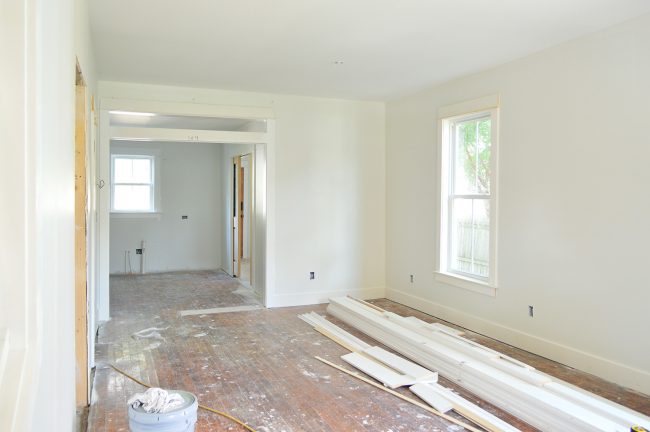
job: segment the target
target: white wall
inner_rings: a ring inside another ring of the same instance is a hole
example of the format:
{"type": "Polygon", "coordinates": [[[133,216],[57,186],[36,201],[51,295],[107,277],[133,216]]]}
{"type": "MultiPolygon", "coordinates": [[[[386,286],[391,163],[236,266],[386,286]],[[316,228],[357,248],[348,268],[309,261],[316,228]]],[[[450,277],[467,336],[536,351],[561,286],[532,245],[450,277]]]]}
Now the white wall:
{"type": "Polygon", "coordinates": [[[3,168],[0,172],[3,209],[0,221],[3,231],[0,246],[1,279],[0,327],[8,328],[11,344],[4,372],[0,366],[0,430],[12,431],[72,430],[75,416],[74,293],[74,95],[76,53],[92,93],[94,86],[94,71],[92,53],[87,38],[88,21],[84,1],[63,0],[55,2],[24,1],[2,2],[0,9],[0,28],[3,57],[1,69],[3,85],[1,141],[3,148],[3,168]]]}
{"type": "Polygon", "coordinates": [[[387,282],[390,298],[531,351],[650,394],[650,339],[648,335],[647,307],[650,303],[650,276],[648,272],[650,236],[648,186],[650,182],[650,137],[648,130],[650,91],[650,15],[504,65],[387,104],[387,282]],[[437,190],[436,122],[439,107],[496,93],[501,94],[498,248],[498,290],[496,299],[434,281],[437,253],[435,246],[438,215],[437,190]],[[528,305],[535,305],[535,318],[528,318],[528,305]],[[415,282],[410,284],[408,274],[415,274],[415,282]]]}
{"type": "MultiPolygon", "coordinates": [[[[4,205],[0,217],[0,299],[0,388],[4,389],[0,397],[0,430],[16,430],[15,422],[24,427],[25,423],[15,419],[29,410],[31,384],[23,385],[19,379],[28,362],[27,349],[35,337],[34,332],[30,335],[29,326],[34,323],[23,312],[31,305],[30,298],[36,291],[35,284],[29,280],[29,271],[35,266],[35,257],[26,255],[33,245],[30,239],[37,229],[32,208],[35,194],[30,172],[35,169],[36,157],[34,150],[36,140],[26,132],[35,126],[35,104],[31,102],[25,93],[26,86],[36,84],[36,78],[29,76],[28,67],[34,66],[35,50],[30,48],[27,37],[35,37],[36,13],[27,15],[25,2],[0,3],[0,47],[3,57],[0,67],[1,84],[3,96],[0,100],[0,117],[3,122],[0,132],[0,140],[3,152],[3,168],[0,172],[0,199],[4,205]]],[[[34,353],[31,363],[37,362],[34,353]]]]}
{"type": "Polygon", "coordinates": [[[275,141],[267,157],[269,193],[267,208],[275,221],[268,229],[269,247],[273,249],[275,260],[266,271],[267,285],[276,287],[267,297],[267,306],[306,304],[326,301],[329,296],[350,293],[366,297],[382,296],[384,292],[385,234],[385,183],[384,103],[352,101],[270,94],[266,94],[148,85],[132,83],[101,82],[99,86],[101,98],[116,98],[228,105],[271,107],[275,114],[275,141]],[[316,271],[316,280],[310,281],[308,277],[310,271],[316,271]]]}
{"type": "Polygon", "coordinates": [[[218,269],[221,265],[222,223],[222,178],[221,145],[204,143],[142,142],[125,143],[118,142],[111,144],[111,154],[155,154],[157,180],[160,184],[159,214],[155,217],[113,214],[110,220],[110,273],[124,273],[130,271],[125,266],[125,251],[130,251],[132,268],[135,273],[140,271],[140,255],[136,255],[135,249],[141,247],[141,240],[146,241],[146,272],[158,272],[182,270],[218,269]],[[187,215],[188,219],[182,220],[182,215],[187,215]]]}

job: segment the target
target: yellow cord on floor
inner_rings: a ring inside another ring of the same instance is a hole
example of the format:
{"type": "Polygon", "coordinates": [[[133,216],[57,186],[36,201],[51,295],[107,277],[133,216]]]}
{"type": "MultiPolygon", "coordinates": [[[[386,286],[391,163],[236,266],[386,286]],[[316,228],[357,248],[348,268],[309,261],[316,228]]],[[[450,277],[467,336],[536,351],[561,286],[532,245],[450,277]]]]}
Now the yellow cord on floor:
{"type": "MultiPolygon", "coordinates": [[[[216,410],[212,408],[204,406],[199,404],[198,407],[204,410],[217,414],[226,418],[240,425],[248,430],[252,432],[256,432],[255,430],[246,424],[242,421],[224,412],[216,410]]],[[[152,387],[137,379],[118,368],[112,364],[109,364],[114,370],[135,382],[145,387],[150,388],[152,387]]]]}

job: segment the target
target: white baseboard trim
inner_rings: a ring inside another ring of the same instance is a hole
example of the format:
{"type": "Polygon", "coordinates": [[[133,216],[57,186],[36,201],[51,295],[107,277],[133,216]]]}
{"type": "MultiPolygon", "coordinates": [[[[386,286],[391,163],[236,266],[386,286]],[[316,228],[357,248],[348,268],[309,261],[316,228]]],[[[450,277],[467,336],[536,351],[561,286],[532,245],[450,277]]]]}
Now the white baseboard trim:
{"type": "Polygon", "coordinates": [[[271,308],[319,304],[327,303],[331,297],[343,296],[350,295],[362,299],[384,298],[386,292],[384,287],[373,287],[371,288],[327,291],[307,292],[283,294],[273,294],[269,296],[267,307],[271,308]]]}
{"type": "Polygon", "coordinates": [[[403,291],[387,288],[387,298],[473,331],[558,362],[595,375],[618,384],[646,394],[650,396],[650,372],[639,369],[558,343],[493,322],[403,291]]]}

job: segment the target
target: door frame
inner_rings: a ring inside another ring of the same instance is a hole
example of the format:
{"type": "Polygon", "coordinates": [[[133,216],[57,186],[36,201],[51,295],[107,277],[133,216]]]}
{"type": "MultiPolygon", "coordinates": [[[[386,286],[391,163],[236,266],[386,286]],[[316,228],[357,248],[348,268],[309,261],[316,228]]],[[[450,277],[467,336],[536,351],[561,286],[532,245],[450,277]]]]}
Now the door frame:
{"type": "Polygon", "coordinates": [[[86,104],[87,88],[82,72],[77,62],[76,68],[75,101],[75,208],[74,216],[75,224],[75,354],[76,368],[75,372],[76,394],[76,407],[84,407],[89,405],[90,381],[89,348],[93,343],[89,343],[88,320],[88,213],[88,199],[87,182],[88,174],[87,151],[87,126],[88,112],[86,104]]]}

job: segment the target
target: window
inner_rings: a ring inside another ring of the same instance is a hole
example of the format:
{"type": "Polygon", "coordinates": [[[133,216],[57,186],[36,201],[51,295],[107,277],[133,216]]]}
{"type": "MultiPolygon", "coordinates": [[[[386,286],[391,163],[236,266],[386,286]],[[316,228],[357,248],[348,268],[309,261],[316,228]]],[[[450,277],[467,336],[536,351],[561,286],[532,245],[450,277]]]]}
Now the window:
{"type": "Polygon", "coordinates": [[[494,295],[495,279],[495,243],[496,217],[495,194],[497,130],[497,109],[490,109],[465,115],[459,115],[442,119],[441,179],[440,252],[439,272],[447,282],[494,295]]]}
{"type": "Polygon", "coordinates": [[[111,190],[112,201],[110,209],[114,212],[133,212],[150,213],[155,211],[154,194],[154,157],[146,155],[112,155],[111,190]]]}

